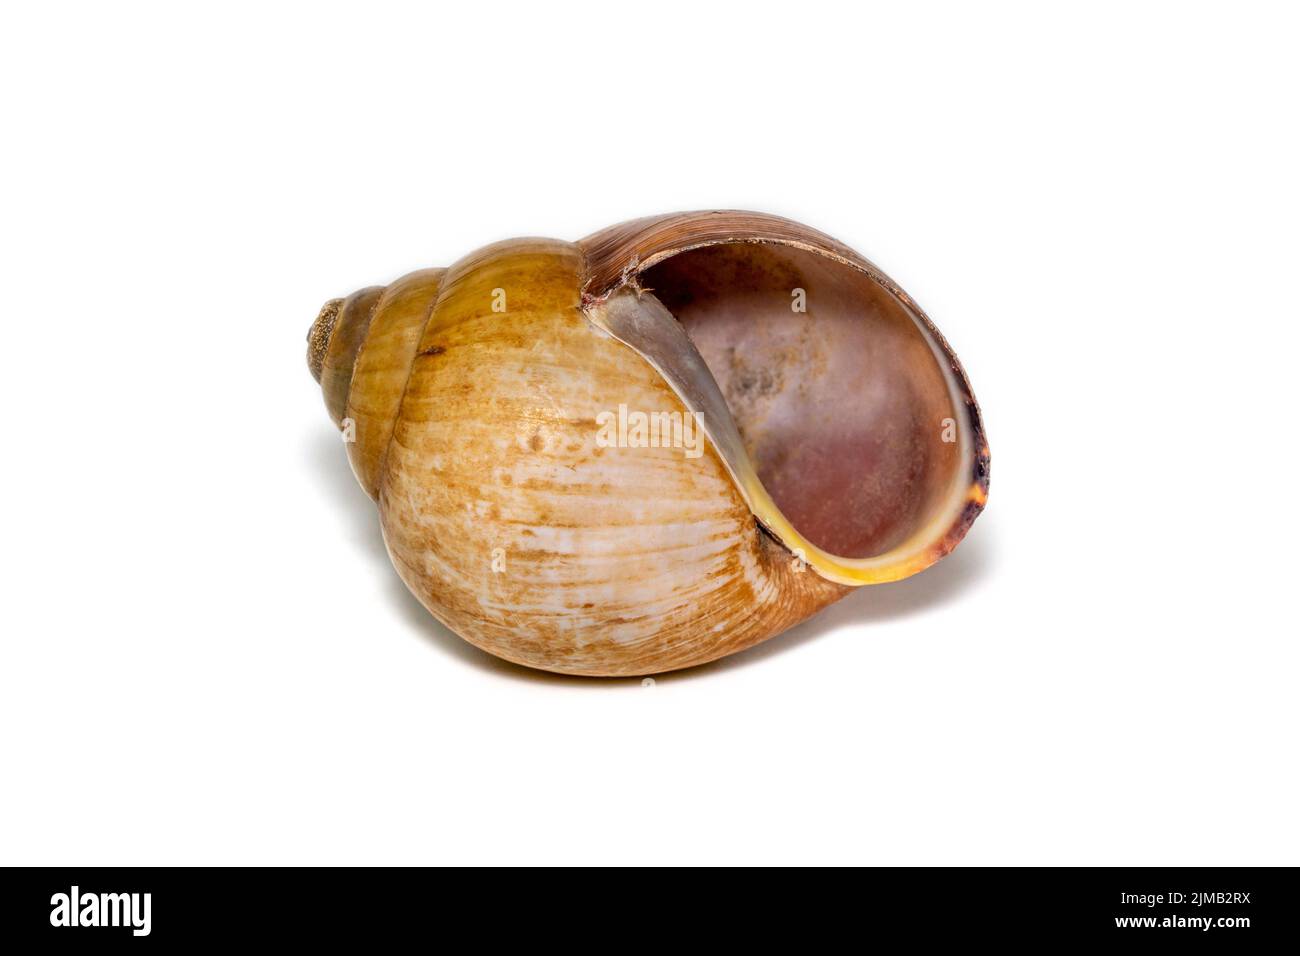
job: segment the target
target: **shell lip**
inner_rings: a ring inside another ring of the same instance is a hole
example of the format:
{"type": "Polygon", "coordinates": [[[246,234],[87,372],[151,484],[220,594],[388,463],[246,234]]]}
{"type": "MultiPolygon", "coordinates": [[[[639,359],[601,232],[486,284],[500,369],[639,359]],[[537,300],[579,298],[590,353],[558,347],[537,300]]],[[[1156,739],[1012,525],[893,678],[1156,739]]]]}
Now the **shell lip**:
{"type": "Polygon", "coordinates": [[[734,209],[687,211],[629,220],[601,230],[577,241],[588,257],[588,274],[582,288],[583,302],[603,299],[623,285],[631,278],[678,254],[714,245],[740,243],[785,245],[822,255],[865,272],[900,297],[907,298],[902,289],[872,263],[838,240],[791,219],[754,211],[734,209]]]}
{"type": "Polygon", "coordinates": [[[581,294],[581,309],[588,321],[636,351],[655,368],[690,410],[699,409],[702,388],[715,414],[706,414],[701,424],[758,523],[793,554],[825,578],[849,586],[892,582],[922,571],[953,551],[986,505],[989,487],[990,455],[982,417],[965,372],[949,344],[925,312],[881,269],[834,239],[788,219],[744,211],[708,211],[632,220],[580,240],[591,266],[581,294]],[[620,293],[659,302],[641,288],[638,276],[655,265],[684,252],[715,245],[738,243],[786,245],[830,258],[873,279],[900,303],[921,331],[945,377],[954,406],[966,408],[967,427],[958,429],[960,461],[969,462],[969,468],[956,470],[943,503],[934,516],[900,544],[879,555],[859,559],[832,554],[809,541],[782,512],[764,486],[736,430],[735,422],[716,382],[694,346],[673,319],[681,340],[655,344],[639,340],[625,313],[621,321],[617,304],[620,293]],[[727,228],[698,233],[681,241],[659,242],[654,232],[688,231],[720,216],[727,228]],[[686,378],[706,380],[693,386],[686,378]],[[719,424],[718,402],[725,411],[719,424]],[[641,248],[652,250],[642,257],[641,248]]]}

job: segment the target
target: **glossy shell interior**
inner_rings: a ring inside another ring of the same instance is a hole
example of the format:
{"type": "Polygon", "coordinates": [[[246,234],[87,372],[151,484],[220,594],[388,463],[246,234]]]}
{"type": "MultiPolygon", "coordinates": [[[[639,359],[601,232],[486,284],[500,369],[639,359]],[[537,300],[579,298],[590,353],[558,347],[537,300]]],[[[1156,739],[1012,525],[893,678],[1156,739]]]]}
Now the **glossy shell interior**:
{"type": "Polygon", "coordinates": [[[634,349],[660,371],[689,408],[697,412],[760,523],[825,577],[847,585],[895,580],[927,567],[955,545],[985,502],[988,480],[988,454],[978,410],[960,366],[931,322],[885,275],[857,254],[802,226],[743,213],[705,213],[674,243],[676,224],[653,219],[625,226],[621,240],[602,234],[585,241],[598,252],[594,274],[599,278],[602,243],[628,262],[604,290],[589,291],[585,310],[592,321],[634,349]],[[715,236],[706,227],[722,219],[715,236]]]}

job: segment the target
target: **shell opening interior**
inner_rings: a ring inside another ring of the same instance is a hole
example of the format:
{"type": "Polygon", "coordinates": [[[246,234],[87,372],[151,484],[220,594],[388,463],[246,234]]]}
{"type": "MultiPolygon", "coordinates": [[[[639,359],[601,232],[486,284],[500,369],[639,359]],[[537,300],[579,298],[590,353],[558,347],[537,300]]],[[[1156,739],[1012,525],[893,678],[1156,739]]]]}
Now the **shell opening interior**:
{"type": "Polygon", "coordinates": [[[767,243],[729,243],[683,251],[645,269],[638,280],[677,319],[718,384],[759,481],[788,523],[815,548],[850,561],[921,550],[933,544],[965,491],[970,445],[969,424],[942,347],[912,310],[872,276],[832,258],[797,247],[767,243]]]}

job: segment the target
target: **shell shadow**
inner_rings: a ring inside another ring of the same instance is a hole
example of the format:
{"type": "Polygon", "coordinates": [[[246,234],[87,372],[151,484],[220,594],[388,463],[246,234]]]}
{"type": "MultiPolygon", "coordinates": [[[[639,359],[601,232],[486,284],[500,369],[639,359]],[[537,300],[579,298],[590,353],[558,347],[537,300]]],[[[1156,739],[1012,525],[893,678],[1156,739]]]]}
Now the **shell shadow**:
{"type": "Polygon", "coordinates": [[[949,555],[928,569],[901,581],[862,587],[800,624],[777,636],[744,651],[669,676],[703,676],[745,666],[788,651],[843,628],[863,624],[882,623],[936,610],[955,601],[989,575],[995,562],[994,549],[986,517],[983,525],[977,524],[949,555]]]}
{"type": "Polygon", "coordinates": [[[335,513],[344,516],[350,545],[368,554],[378,565],[392,605],[414,632],[436,649],[459,662],[483,671],[520,680],[547,683],[569,683],[581,687],[610,689],[627,686],[632,679],[605,680],[539,671],[506,661],[481,650],[452,632],[431,615],[406,587],[393,568],[384,543],[375,505],[360,486],[352,472],[337,432],[328,430],[315,434],[306,448],[305,455],[310,468],[333,499],[335,513]]]}
{"type": "MultiPolygon", "coordinates": [[[[656,681],[704,678],[747,666],[789,651],[845,627],[899,619],[937,609],[951,603],[988,576],[996,559],[987,516],[948,557],[920,574],[896,583],[863,587],[799,625],[748,650],[712,662],[656,676],[656,681]]],[[[433,647],[461,663],[492,674],[523,681],[611,690],[640,686],[642,678],[596,678],[557,674],[532,669],[497,658],[465,641],[434,618],[407,589],[393,569],[382,538],[375,506],[354,478],[337,433],[326,430],[312,439],[305,453],[309,464],[335,501],[336,513],[345,515],[352,544],[369,554],[382,570],[392,604],[410,627],[433,647]]]]}

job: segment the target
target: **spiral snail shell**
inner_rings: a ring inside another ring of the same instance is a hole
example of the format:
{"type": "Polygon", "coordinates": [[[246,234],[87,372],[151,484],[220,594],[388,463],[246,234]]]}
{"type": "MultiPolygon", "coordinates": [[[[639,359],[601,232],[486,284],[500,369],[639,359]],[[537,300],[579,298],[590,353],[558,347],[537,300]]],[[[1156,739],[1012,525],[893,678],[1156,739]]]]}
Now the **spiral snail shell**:
{"type": "Polygon", "coordinates": [[[803,620],[860,585],[898,580],[926,568],[955,547],[985,504],[990,460],[978,408],[959,362],[926,315],[879,269],[837,241],[795,222],[758,213],[713,211],[651,217],[617,225],[574,243],[533,237],[490,244],[444,269],[426,269],[325,304],[308,335],[308,359],[360,483],[377,503],[386,547],[403,582],[439,621],[481,649],[526,666],[581,675],[644,675],[695,665],[745,649],[803,620]]]}

